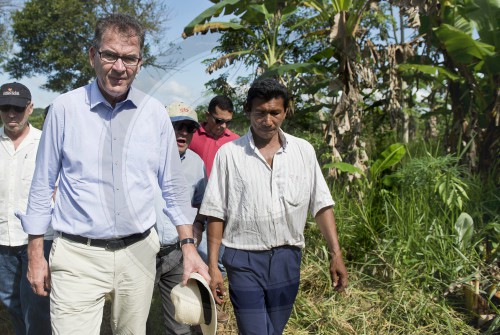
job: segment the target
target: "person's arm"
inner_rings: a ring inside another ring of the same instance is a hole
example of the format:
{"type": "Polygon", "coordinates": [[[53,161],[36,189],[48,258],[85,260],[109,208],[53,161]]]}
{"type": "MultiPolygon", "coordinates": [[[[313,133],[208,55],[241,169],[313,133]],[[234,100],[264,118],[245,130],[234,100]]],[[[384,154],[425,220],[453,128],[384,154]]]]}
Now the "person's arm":
{"type": "Polygon", "coordinates": [[[196,240],[198,245],[200,244],[202,240],[203,232],[205,229],[206,222],[206,218],[205,216],[198,213],[193,224],[193,235],[196,240]]]}
{"type": "Polygon", "coordinates": [[[319,210],[315,217],[315,220],[319,226],[321,232],[326,240],[330,253],[331,258],[329,271],[331,276],[333,286],[336,291],[343,292],[348,285],[348,274],[343,260],[338,238],[335,219],[332,207],[330,206],[319,210]]]}
{"type": "Polygon", "coordinates": [[[27,248],[29,262],[28,263],[27,278],[35,294],[42,296],[48,296],[50,288],[50,273],[47,262],[44,256],[44,235],[29,235],[28,250],[27,248]]]}
{"type": "Polygon", "coordinates": [[[210,287],[215,300],[217,304],[223,303],[223,297],[227,294],[224,285],[223,277],[218,266],[219,252],[223,231],[223,222],[221,219],[213,217],[209,217],[207,227],[208,264],[209,269],[209,273],[212,279],[210,283],[210,287]]]}
{"type": "MultiPolygon", "coordinates": [[[[192,207],[186,180],[183,171],[173,128],[170,121],[165,113],[164,107],[159,104],[161,111],[161,116],[164,117],[164,122],[161,136],[160,147],[160,155],[161,159],[158,172],[158,180],[159,184],[165,204],[163,211],[169,218],[171,222],[175,225],[180,241],[189,238],[193,238],[193,224],[197,211],[192,207]]],[[[208,267],[203,261],[196,250],[196,246],[192,243],[188,243],[183,245],[181,249],[183,254],[183,264],[184,268],[182,284],[186,285],[191,273],[198,272],[209,284],[210,278],[208,271],[208,267]]]]}
{"type": "Polygon", "coordinates": [[[44,256],[44,249],[43,245],[44,235],[47,231],[51,223],[52,215],[52,208],[51,204],[52,198],[55,193],[56,181],[59,174],[61,163],[61,150],[63,142],[63,130],[61,124],[58,120],[58,114],[53,110],[47,117],[41,137],[37,154],[35,170],[33,175],[26,215],[17,211],[16,216],[20,219],[24,230],[28,235],[28,263],[27,278],[36,294],[44,296],[48,295],[47,290],[50,290],[50,273],[48,263],[44,256]]]}
{"type": "MultiPolygon", "coordinates": [[[[197,252],[196,247],[194,243],[186,243],[181,248],[183,256],[183,260],[184,268],[182,282],[183,285],[187,285],[188,280],[191,273],[196,272],[200,274],[209,284],[210,282],[210,276],[208,271],[208,267],[201,258],[197,252]]],[[[181,241],[187,238],[193,238],[193,230],[192,225],[177,225],[176,228],[179,236],[179,240],[181,241]]]]}

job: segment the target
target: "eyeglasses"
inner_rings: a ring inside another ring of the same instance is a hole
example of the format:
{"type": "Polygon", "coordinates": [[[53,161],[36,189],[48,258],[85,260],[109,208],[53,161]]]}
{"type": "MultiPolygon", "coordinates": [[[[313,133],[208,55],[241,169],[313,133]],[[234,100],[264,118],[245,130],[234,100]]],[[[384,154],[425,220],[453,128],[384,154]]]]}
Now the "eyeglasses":
{"type": "Polygon", "coordinates": [[[10,105],[4,105],[0,106],[0,111],[3,112],[7,113],[8,112],[12,109],[13,110],[17,113],[22,113],[25,111],[26,107],[22,107],[10,105]]]}
{"type": "Polygon", "coordinates": [[[113,64],[119,59],[121,59],[124,65],[128,67],[133,67],[138,65],[142,58],[133,56],[121,56],[117,54],[113,53],[109,51],[97,51],[101,60],[102,61],[106,63],[113,63],[113,64]]]}
{"type": "Polygon", "coordinates": [[[174,122],[173,125],[174,131],[178,132],[183,130],[184,129],[185,129],[187,133],[194,133],[198,127],[194,123],[180,122],[174,122]]]}
{"type": "Polygon", "coordinates": [[[227,125],[225,126],[230,126],[230,125],[232,121],[233,120],[227,120],[218,118],[213,115],[214,114],[209,113],[209,114],[213,119],[217,125],[221,125],[225,123],[227,125]]]}

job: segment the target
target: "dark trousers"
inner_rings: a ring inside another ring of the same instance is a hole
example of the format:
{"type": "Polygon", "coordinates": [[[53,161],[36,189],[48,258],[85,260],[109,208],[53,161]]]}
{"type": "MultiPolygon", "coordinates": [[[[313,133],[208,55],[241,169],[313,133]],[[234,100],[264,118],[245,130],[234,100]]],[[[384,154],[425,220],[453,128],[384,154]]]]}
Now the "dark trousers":
{"type": "Polygon", "coordinates": [[[252,251],[240,250],[226,247],[222,261],[226,269],[228,280],[230,297],[234,310],[240,334],[247,335],[275,335],[282,334],[291,313],[298,290],[300,278],[301,250],[295,247],[286,246],[264,251],[252,251]]]}
{"type": "MultiPolygon", "coordinates": [[[[11,316],[16,335],[37,334],[35,335],[51,334],[50,313],[50,302],[49,297],[45,297],[39,296],[34,293],[26,276],[28,263],[27,249],[27,245],[14,247],[4,246],[0,246],[0,301],[5,305],[11,316]]],[[[46,259],[48,259],[52,243],[52,240],[44,240],[44,250],[46,259]]]]}

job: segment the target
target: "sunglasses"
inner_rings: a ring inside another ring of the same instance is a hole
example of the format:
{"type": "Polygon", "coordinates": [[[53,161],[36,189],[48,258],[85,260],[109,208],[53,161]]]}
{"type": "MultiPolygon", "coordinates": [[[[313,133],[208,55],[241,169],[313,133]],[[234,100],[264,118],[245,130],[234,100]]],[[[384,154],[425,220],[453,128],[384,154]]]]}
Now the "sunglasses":
{"type": "Polygon", "coordinates": [[[3,112],[7,113],[8,112],[12,109],[13,110],[17,113],[21,113],[25,111],[26,107],[22,107],[10,105],[4,105],[0,106],[0,111],[3,112]]]}
{"type": "Polygon", "coordinates": [[[209,113],[209,114],[213,119],[217,125],[221,125],[225,123],[227,126],[231,126],[230,125],[232,121],[233,120],[227,120],[218,118],[213,115],[209,113]]]}
{"type": "Polygon", "coordinates": [[[178,122],[174,122],[173,125],[174,131],[178,132],[179,131],[183,131],[181,130],[185,129],[187,133],[194,133],[197,129],[198,128],[194,123],[178,122]]]}

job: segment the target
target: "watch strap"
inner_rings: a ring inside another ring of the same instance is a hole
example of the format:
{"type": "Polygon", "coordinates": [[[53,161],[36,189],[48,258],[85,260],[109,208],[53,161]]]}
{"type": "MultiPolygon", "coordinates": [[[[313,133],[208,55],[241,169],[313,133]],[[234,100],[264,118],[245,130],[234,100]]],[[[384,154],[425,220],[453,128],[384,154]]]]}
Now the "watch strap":
{"type": "Polygon", "coordinates": [[[187,238],[180,240],[179,245],[182,248],[183,245],[188,244],[192,244],[196,245],[196,239],[192,238],[187,238]]]}

